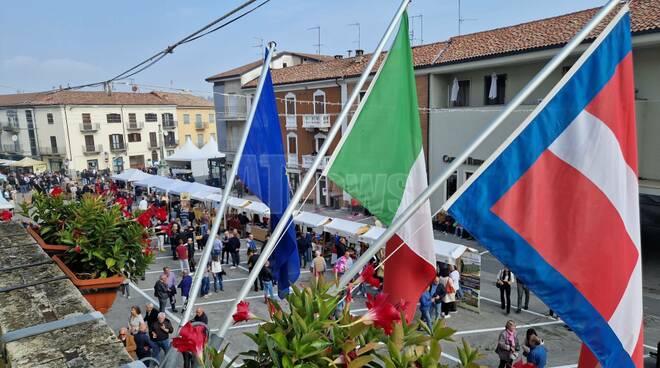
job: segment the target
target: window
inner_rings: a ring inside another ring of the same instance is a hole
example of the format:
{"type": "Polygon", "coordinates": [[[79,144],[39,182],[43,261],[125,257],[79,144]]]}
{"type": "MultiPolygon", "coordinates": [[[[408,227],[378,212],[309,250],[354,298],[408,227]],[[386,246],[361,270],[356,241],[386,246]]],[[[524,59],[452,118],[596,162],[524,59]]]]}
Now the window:
{"type": "Polygon", "coordinates": [[[505,103],[505,91],[507,74],[497,74],[496,86],[495,90],[496,94],[495,98],[489,98],[491,87],[491,83],[492,79],[490,75],[484,77],[484,100],[485,105],[499,105],[505,103]]]}
{"type": "Polygon", "coordinates": [[[47,113],[47,123],[50,124],[54,124],[54,118],[52,113],[47,113]]]}
{"type": "Polygon", "coordinates": [[[456,192],[457,188],[457,172],[455,171],[447,180],[445,184],[446,188],[445,200],[447,200],[456,192]]]}
{"type": "Polygon", "coordinates": [[[58,153],[57,139],[56,136],[50,136],[50,142],[52,153],[54,154],[58,153]]]}
{"type": "Polygon", "coordinates": [[[313,104],[314,110],[314,114],[325,114],[326,112],[325,108],[326,98],[325,92],[321,90],[316,90],[318,91],[315,91],[313,96],[314,106],[313,104]]]}
{"type": "Polygon", "coordinates": [[[91,124],[91,117],[90,113],[82,113],[82,120],[83,124],[91,124]]]}
{"type": "Polygon", "coordinates": [[[188,114],[184,114],[183,116],[184,124],[189,124],[190,122],[190,115],[188,114]]]}
{"type": "Polygon", "coordinates": [[[121,134],[112,134],[110,135],[109,136],[109,141],[111,149],[123,149],[124,145],[123,139],[123,135],[121,134]]]}
{"type": "Polygon", "coordinates": [[[156,132],[150,132],[149,135],[149,141],[150,147],[157,147],[158,143],[158,139],[157,134],[156,132]]]}
{"type": "Polygon", "coordinates": [[[295,94],[291,93],[288,93],[285,97],[285,114],[288,115],[295,115],[296,113],[296,98],[295,94]]]}
{"type": "MultiPolygon", "coordinates": [[[[462,107],[469,106],[470,84],[470,80],[459,80],[458,83],[458,92],[456,96],[456,101],[450,101],[453,107],[462,107]]],[[[450,94],[451,95],[451,91],[450,94]]]]}
{"type": "Polygon", "coordinates": [[[208,116],[208,120],[209,124],[214,124],[215,122],[215,115],[213,114],[209,114],[208,116]]]}
{"type": "Polygon", "coordinates": [[[197,146],[201,148],[204,144],[204,136],[201,132],[200,134],[197,134],[197,146]]]}
{"type": "Polygon", "coordinates": [[[174,120],[173,114],[171,113],[163,113],[161,116],[163,124],[172,123],[174,120]]]}
{"type": "Polygon", "coordinates": [[[196,114],[195,117],[196,124],[202,124],[202,115],[200,114],[196,114]]]}
{"type": "Polygon", "coordinates": [[[129,133],[128,136],[128,142],[141,142],[141,134],[139,133],[129,133]]]}
{"type": "Polygon", "coordinates": [[[134,123],[138,122],[136,120],[136,114],[134,113],[129,113],[128,115],[129,119],[129,123],[134,123]]]}
{"type": "Polygon", "coordinates": [[[95,149],[95,145],[94,136],[92,135],[86,135],[84,136],[85,142],[86,151],[93,152],[95,149]]]}
{"type": "Polygon", "coordinates": [[[121,123],[121,115],[116,113],[111,113],[106,115],[107,121],[107,123],[121,123]]]}
{"type": "Polygon", "coordinates": [[[297,135],[294,133],[289,133],[287,136],[287,151],[289,155],[297,155],[298,150],[297,141],[297,135]]]}
{"type": "Polygon", "coordinates": [[[285,61],[283,64],[283,68],[286,68],[288,65],[285,61]]]}
{"type": "Polygon", "coordinates": [[[465,177],[465,181],[467,181],[473,174],[473,172],[467,171],[464,172],[465,177]]]}
{"type": "Polygon", "coordinates": [[[326,136],[325,134],[318,134],[314,136],[315,140],[315,150],[317,153],[325,142],[326,136]]]}
{"type": "Polygon", "coordinates": [[[157,114],[155,113],[145,113],[145,121],[148,122],[157,122],[157,114]]]}

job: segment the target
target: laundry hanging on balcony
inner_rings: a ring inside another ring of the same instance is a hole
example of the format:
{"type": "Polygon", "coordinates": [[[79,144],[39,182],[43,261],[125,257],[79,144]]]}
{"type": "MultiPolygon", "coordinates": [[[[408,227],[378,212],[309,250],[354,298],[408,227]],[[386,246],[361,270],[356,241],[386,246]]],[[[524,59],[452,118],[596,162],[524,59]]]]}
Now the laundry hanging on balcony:
{"type": "Polygon", "coordinates": [[[497,74],[493,73],[491,75],[491,80],[489,92],[488,97],[489,99],[493,100],[497,98],[497,74]]]}
{"type": "Polygon", "coordinates": [[[452,86],[451,93],[450,101],[452,102],[456,102],[458,98],[459,88],[459,84],[457,78],[454,78],[452,86]]]}

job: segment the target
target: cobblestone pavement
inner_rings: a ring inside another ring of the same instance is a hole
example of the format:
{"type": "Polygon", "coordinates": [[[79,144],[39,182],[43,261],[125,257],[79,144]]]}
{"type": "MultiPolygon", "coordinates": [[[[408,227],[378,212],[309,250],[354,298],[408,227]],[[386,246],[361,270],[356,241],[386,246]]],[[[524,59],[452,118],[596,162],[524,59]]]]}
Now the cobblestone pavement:
{"type": "MultiPolygon", "coordinates": [[[[436,238],[468,244],[482,251],[482,296],[479,314],[459,308],[459,312],[447,320],[447,325],[457,330],[456,340],[459,344],[462,337],[480,349],[484,355],[481,363],[489,367],[497,366],[498,361],[494,349],[498,334],[508,319],[513,319],[518,325],[518,334],[522,338],[527,328],[534,327],[544,339],[549,352],[548,367],[573,367],[577,363],[580,343],[576,336],[561,321],[546,317],[548,309],[541,301],[532,294],[528,311],[517,314],[513,305],[511,315],[505,315],[501,310],[499,304],[499,291],[494,284],[495,276],[502,264],[475,243],[449,235],[437,233],[436,238]]],[[[130,300],[119,295],[113,307],[106,317],[114,330],[127,323],[130,305],[137,305],[143,308],[146,303],[151,302],[157,305],[153,293],[153,287],[164,266],[170,266],[178,275],[179,267],[178,261],[173,261],[168,247],[166,253],[159,253],[155,263],[151,267],[144,280],[132,285],[130,300]]],[[[655,350],[660,337],[660,294],[658,286],[658,280],[655,276],[659,262],[657,257],[649,257],[644,265],[646,270],[655,271],[649,273],[652,277],[645,274],[644,306],[645,314],[645,343],[646,367],[655,367],[655,358],[647,356],[655,350]]],[[[248,274],[245,262],[245,245],[242,245],[241,267],[234,269],[226,268],[227,275],[224,280],[224,291],[210,294],[208,298],[198,298],[196,305],[204,308],[208,316],[211,329],[217,329],[226,315],[231,304],[248,274]]],[[[256,330],[257,324],[248,323],[231,327],[227,337],[231,345],[228,354],[232,357],[241,351],[247,350],[252,343],[243,333],[256,330]]],[[[305,210],[317,212],[332,216],[373,224],[373,218],[362,215],[355,216],[344,211],[322,209],[315,211],[314,206],[305,206],[305,210]]],[[[251,309],[256,315],[267,316],[267,309],[262,292],[251,291],[246,300],[250,303],[251,309]]],[[[442,357],[447,364],[455,361],[457,355],[455,343],[445,343],[442,357]]],[[[351,309],[354,313],[359,314],[365,311],[364,298],[356,297],[351,309]]],[[[178,314],[168,310],[169,317],[175,325],[181,317],[180,296],[177,301],[178,314]]],[[[309,271],[303,270],[299,283],[307,283],[310,278],[309,271]]],[[[512,304],[515,304],[516,288],[512,292],[512,304]]]]}

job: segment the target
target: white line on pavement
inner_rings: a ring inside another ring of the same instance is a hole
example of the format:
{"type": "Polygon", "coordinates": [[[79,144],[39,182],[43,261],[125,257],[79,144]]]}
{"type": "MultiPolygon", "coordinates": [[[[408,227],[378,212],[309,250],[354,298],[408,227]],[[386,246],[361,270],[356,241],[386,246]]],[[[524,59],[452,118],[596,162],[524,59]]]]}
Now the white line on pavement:
{"type": "MultiPolygon", "coordinates": [[[[502,331],[504,327],[496,327],[494,328],[490,328],[470,330],[461,331],[457,331],[454,335],[460,335],[475,334],[489,332],[502,331]]],[[[549,322],[534,323],[532,324],[518,325],[517,328],[527,328],[544,326],[558,324],[563,324],[563,321],[547,321],[549,322]]]]}
{"type": "Polygon", "coordinates": [[[644,344],[643,346],[653,351],[658,351],[656,347],[651,346],[644,344]]]}
{"type": "MultiPolygon", "coordinates": [[[[205,302],[195,303],[196,306],[208,305],[224,303],[232,302],[236,300],[235,298],[230,298],[232,299],[226,299],[214,301],[205,302]]],[[[249,300],[253,299],[264,298],[264,296],[262,295],[255,295],[251,296],[247,296],[244,300],[249,300]]]]}
{"type": "Polygon", "coordinates": [[[484,255],[489,253],[489,251],[487,250],[485,251],[483,251],[478,254],[480,255],[484,255]]]}
{"type": "MultiPolygon", "coordinates": [[[[136,291],[140,294],[155,306],[159,306],[159,303],[150,296],[138,288],[134,283],[130,282],[129,283],[130,287],[136,291]]],[[[166,308],[165,313],[173,320],[179,325],[181,321],[180,318],[175,315],[166,308]]]]}
{"type": "Polygon", "coordinates": [[[576,368],[577,366],[577,364],[569,364],[571,365],[566,365],[551,367],[554,368],[576,368]]]}
{"type": "MultiPolygon", "coordinates": [[[[542,317],[553,320],[552,318],[544,314],[528,310],[523,309],[522,311],[527,313],[541,317],[542,317]]],[[[500,302],[480,295],[480,299],[483,300],[496,304],[501,304],[500,302]]],[[[517,308],[517,305],[512,304],[511,307],[512,309],[517,308]]]]}
{"type": "Polygon", "coordinates": [[[448,354],[444,352],[442,352],[441,355],[446,358],[454,362],[459,363],[460,363],[460,360],[458,358],[448,354]]]}

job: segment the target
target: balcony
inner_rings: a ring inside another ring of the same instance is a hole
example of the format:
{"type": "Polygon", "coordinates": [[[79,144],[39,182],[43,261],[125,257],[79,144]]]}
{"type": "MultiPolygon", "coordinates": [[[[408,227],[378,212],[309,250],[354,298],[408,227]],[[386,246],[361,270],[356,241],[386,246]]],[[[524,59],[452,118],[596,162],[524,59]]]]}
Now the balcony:
{"type": "Polygon", "coordinates": [[[144,128],[144,122],[129,122],[126,128],[130,131],[140,130],[144,128]]]}
{"type": "Polygon", "coordinates": [[[288,129],[294,130],[297,129],[297,120],[295,115],[286,115],[285,120],[285,128],[288,129]]]}
{"type": "Polygon", "coordinates": [[[97,154],[101,152],[102,152],[103,148],[102,145],[92,145],[86,144],[82,146],[83,155],[84,154],[97,154]]]}
{"type": "Polygon", "coordinates": [[[20,144],[16,143],[11,143],[13,144],[3,144],[2,147],[3,152],[8,153],[21,153],[22,151],[20,144]]]}
{"type": "MultiPolygon", "coordinates": [[[[312,165],[317,156],[313,155],[303,155],[302,158],[302,167],[306,169],[309,169],[312,165]]],[[[323,170],[329,162],[330,156],[326,156],[322,159],[321,163],[318,168],[319,170],[323,170]]]]}
{"type": "Polygon", "coordinates": [[[176,139],[165,139],[164,145],[166,146],[164,147],[170,148],[177,147],[178,145],[178,140],[176,139]]]}
{"type": "Polygon", "coordinates": [[[330,114],[304,114],[303,117],[303,128],[308,129],[326,129],[330,128],[330,114]]]}
{"type": "Polygon", "coordinates": [[[177,127],[177,121],[175,120],[171,120],[169,121],[163,121],[162,125],[164,130],[169,130],[176,129],[177,127]]]}
{"type": "Polygon", "coordinates": [[[243,95],[235,95],[230,96],[224,96],[224,118],[229,120],[234,119],[246,119],[248,112],[248,105],[247,101],[248,97],[243,95]]]}
{"type": "Polygon", "coordinates": [[[287,158],[287,166],[292,167],[298,167],[299,163],[297,154],[289,154],[287,158]]]}
{"type": "Polygon", "coordinates": [[[39,147],[39,151],[41,155],[58,156],[64,156],[65,154],[65,149],[61,147],[53,146],[47,146],[42,147],[39,147]]]}
{"type": "Polygon", "coordinates": [[[148,148],[151,149],[159,148],[161,145],[159,141],[154,141],[150,140],[148,143],[148,148]]]}
{"type": "Polygon", "coordinates": [[[195,125],[195,129],[198,130],[203,130],[207,128],[208,128],[208,123],[204,122],[196,122],[195,125]]]}
{"type": "Polygon", "coordinates": [[[115,144],[111,144],[110,147],[110,151],[113,152],[119,152],[124,151],[126,150],[126,146],[122,141],[121,143],[115,144]]]}
{"type": "Polygon", "coordinates": [[[1,124],[2,126],[2,130],[12,132],[19,132],[20,130],[19,124],[17,120],[15,119],[11,119],[7,121],[3,121],[1,124]]]}
{"type": "Polygon", "coordinates": [[[99,130],[100,128],[100,124],[98,123],[81,123],[80,126],[80,131],[84,133],[91,132],[95,132],[99,130]]]}

